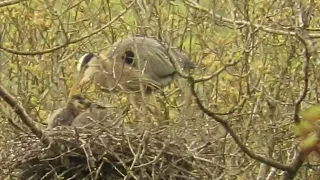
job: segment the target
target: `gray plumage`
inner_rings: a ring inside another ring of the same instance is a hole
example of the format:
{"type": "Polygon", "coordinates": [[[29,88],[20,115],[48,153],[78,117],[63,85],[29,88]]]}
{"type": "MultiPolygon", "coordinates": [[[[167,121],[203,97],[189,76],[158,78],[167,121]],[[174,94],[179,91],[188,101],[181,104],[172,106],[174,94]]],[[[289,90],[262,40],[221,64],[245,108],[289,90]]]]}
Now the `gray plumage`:
{"type": "Polygon", "coordinates": [[[184,53],[172,48],[168,50],[156,40],[150,38],[140,37],[129,37],[118,41],[111,46],[105,54],[101,54],[97,56],[90,53],[86,54],[80,58],[77,67],[79,74],[79,76],[72,89],[73,92],[86,82],[92,79],[94,83],[104,91],[113,91],[120,87],[122,90],[134,92],[140,91],[140,83],[142,83],[145,92],[149,93],[155,88],[159,89],[169,85],[176,75],[176,70],[168,57],[173,57],[172,59],[176,61],[183,70],[188,70],[194,68],[194,66],[189,59],[184,53]]]}
{"type": "Polygon", "coordinates": [[[88,128],[94,126],[96,126],[102,121],[106,118],[108,118],[108,113],[109,115],[107,108],[101,106],[96,104],[92,104],[87,110],[81,113],[76,117],[72,123],[73,126],[78,127],[84,127],[88,128]]]}
{"type": "Polygon", "coordinates": [[[143,37],[130,37],[118,41],[112,45],[109,49],[106,54],[106,60],[112,60],[118,62],[124,62],[139,70],[144,74],[148,75],[148,77],[157,82],[162,86],[167,86],[171,82],[176,71],[169,58],[171,57],[178,62],[180,68],[185,69],[190,69],[195,67],[184,53],[179,51],[175,48],[167,49],[164,46],[154,39],[143,37]]]}
{"type": "Polygon", "coordinates": [[[72,124],[72,126],[90,129],[101,127],[105,128],[112,127],[120,122],[119,120],[122,120],[124,113],[128,110],[127,108],[123,109],[116,109],[114,112],[106,108],[108,107],[104,107],[97,104],[91,104],[90,108],[78,115],[74,120],[72,124]]]}
{"type": "Polygon", "coordinates": [[[66,105],[62,108],[60,108],[56,110],[49,116],[47,121],[48,125],[47,124],[47,129],[52,129],[57,126],[67,126],[71,125],[73,121],[79,114],[90,106],[90,102],[83,98],[82,96],[78,95],[73,95],[68,101],[66,105]]]}

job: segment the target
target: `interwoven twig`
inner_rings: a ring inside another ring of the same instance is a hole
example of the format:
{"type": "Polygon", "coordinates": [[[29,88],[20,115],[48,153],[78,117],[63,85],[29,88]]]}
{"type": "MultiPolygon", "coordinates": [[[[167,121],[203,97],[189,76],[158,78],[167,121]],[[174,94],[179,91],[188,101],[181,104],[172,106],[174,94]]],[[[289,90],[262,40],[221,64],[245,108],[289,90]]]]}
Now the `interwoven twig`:
{"type": "Polygon", "coordinates": [[[130,126],[120,125],[106,128],[101,126],[94,129],[89,129],[70,127],[58,127],[45,133],[59,146],[51,146],[47,147],[34,136],[22,136],[12,141],[8,142],[11,148],[8,157],[1,162],[10,170],[6,173],[21,179],[44,179],[57,178],[57,176],[74,179],[191,179],[201,179],[205,177],[209,177],[210,169],[210,161],[205,159],[206,154],[199,154],[200,152],[205,152],[204,148],[210,148],[210,144],[207,144],[198,149],[190,150],[179,137],[169,139],[167,129],[161,129],[153,128],[146,130],[138,126],[130,126]]]}

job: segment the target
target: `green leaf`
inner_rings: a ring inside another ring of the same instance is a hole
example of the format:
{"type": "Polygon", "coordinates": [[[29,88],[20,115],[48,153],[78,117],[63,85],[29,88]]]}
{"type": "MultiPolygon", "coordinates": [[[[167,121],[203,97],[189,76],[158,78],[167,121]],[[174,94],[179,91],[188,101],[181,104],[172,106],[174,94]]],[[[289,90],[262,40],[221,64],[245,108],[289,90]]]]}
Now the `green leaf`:
{"type": "Polygon", "coordinates": [[[315,126],[311,123],[307,121],[302,120],[300,123],[295,125],[293,129],[293,132],[298,136],[306,135],[307,134],[313,130],[315,126]]]}
{"type": "Polygon", "coordinates": [[[318,136],[314,133],[310,135],[302,141],[301,140],[300,147],[303,149],[307,149],[312,148],[317,144],[319,140],[318,136]]]}
{"type": "Polygon", "coordinates": [[[304,111],[303,111],[301,115],[302,115],[302,120],[303,120],[307,121],[312,122],[316,121],[320,119],[320,105],[316,105],[312,106],[308,108],[304,111]]]}

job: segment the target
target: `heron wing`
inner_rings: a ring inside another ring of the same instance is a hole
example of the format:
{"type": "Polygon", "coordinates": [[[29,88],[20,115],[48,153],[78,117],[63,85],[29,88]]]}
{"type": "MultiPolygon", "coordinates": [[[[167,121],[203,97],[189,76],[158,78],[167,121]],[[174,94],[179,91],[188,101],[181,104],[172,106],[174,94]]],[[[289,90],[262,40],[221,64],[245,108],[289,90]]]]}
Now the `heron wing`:
{"type": "Polygon", "coordinates": [[[106,53],[105,59],[113,61],[120,64],[125,68],[117,68],[123,71],[138,70],[141,74],[136,72],[130,73],[121,73],[126,75],[131,76],[131,78],[126,77],[122,79],[130,79],[130,81],[134,81],[134,79],[140,79],[136,77],[142,76],[141,75],[151,83],[161,87],[169,85],[172,81],[174,77],[176,71],[169,58],[169,54],[171,59],[176,61],[181,68],[185,69],[192,68],[193,66],[189,59],[185,54],[181,52],[176,49],[170,49],[169,51],[162,45],[157,41],[153,39],[144,37],[128,37],[114,43],[108,50],[106,53]],[[122,64],[125,62],[124,58],[128,51],[132,51],[134,55],[132,64],[122,64]],[[126,67],[134,67],[131,69],[126,67]]]}

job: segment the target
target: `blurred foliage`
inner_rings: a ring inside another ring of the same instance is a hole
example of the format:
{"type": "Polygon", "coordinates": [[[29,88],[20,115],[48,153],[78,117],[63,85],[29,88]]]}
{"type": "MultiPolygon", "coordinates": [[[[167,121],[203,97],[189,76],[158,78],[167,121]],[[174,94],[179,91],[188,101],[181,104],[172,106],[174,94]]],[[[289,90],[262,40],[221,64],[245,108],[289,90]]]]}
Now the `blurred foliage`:
{"type": "Polygon", "coordinates": [[[305,156],[307,156],[311,153],[314,152],[319,154],[320,153],[319,149],[320,145],[319,137],[320,133],[319,124],[320,116],[320,105],[314,105],[304,110],[301,114],[301,121],[295,125],[294,130],[297,136],[299,136],[301,139],[299,146],[302,152],[305,152],[305,156]]]}
{"type": "MultiPolygon", "coordinates": [[[[0,50],[0,83],[16,96],[38,122],[44,122],[50,112],[64,105],[70,87],[74,79],[76,60],[86,52],[103,52],[116,40],[129,35],[146,35],[162,41],[166,41],[184,50],[197,66],[196,70],[190,74],[196,78],[204,78],[214,74],[210,79],[196,83],[197,92],[203,104],[211,110],[227,120],[243,142],[254,152],[265,155],[285,164],[293,157],[293,151],[298,142],[294,132],[300,134],[311,130],[313,126],[312,121],[305,119],[315,119],[319,107],[304,115],[299,126],[292,131],[293,118],[296,112],[295,103],[304,91],[305,75],[309,85],[302,105],[311,105],[319,103],[319,65],[315,58],[308,62],[309,72],[304,72],[306,46],[296,36],[280,33],[274,30],[293,30],[300,25],[299,6],[305,14],[306,31],[310,33],[319,33],[320,19],[319,9],[320,1],[301,0],[296,2],[283,0],[275,1],[245,0],[199,0],[199,7],[195,7],[187,0],[167,0],[161,1],[137,0],[123,16],[97,33],[93,33],[119,15],[132,1],[126,0],[77,0],[73,1],[53,0],[31,0],[0,8],[0,24],[2,24],[0,45],[6,48],[24,52],[40,52],[33,55],[19,55],[0,50]],[[248,22],[258,25],[263,25],[274,31],[267,31],[258,26],[241,24],[240,22],[248,22]],[[64,47],[43,54],[42,51],[54,48],[60,45],[64,47]],[[217,14],[231,21],[218,18],[212,14],[217,14]],[[68,44],[83,37],[87,37],[82,40],[68,44]],[[211,14],[201,9],[208,9],[211,14]],[[221,73],[216,73],[222,68],[221,73]]],[[[218,123],[206,116],[193,104],[187,118],[179,115],[183,107],[180,90],[173,84],[164,91],[169,96],[166,103],[171,119],[177,125],[172,127],[172,132],[182,131],[178,123],[190,124],[194,127],[194,131],[187,132],[186,143],[190,144],[198,138],[216,144],[216,149],[211,153],[216,165],[216,171],[211,173],[216,177],[222,176],[226,179],[255,179],[259,173],[260,163],[245,156],[218,123]]],[[[92,87],[84,92],[90,99],[118,107],[126,102],[125,98],[118,94],[109,94],[98,92],[92,87]]],[[[14,134],[7,122],[7,115],[17,124],[26,130],[14,113],[8,108],[4,102],[0,102],[6,108],[0,108],[1,120],[1,129],[9,129],[2,132],[1,146],[9,138],[8,134],[14,134]]],[[[319,176],[318,162],[310,159],[309,166],[303,166],[297,175],[298,179],[312,179],[319,176]]],[[[304,142],[307,146],[313,146],[316,140],[312,136],[304,142]]],[[[319,40],[315,38],[311,40],[317,45],[319,40]]],[[[274,178],[278,179],[280,175],[276,174],[274,178]]]]}

